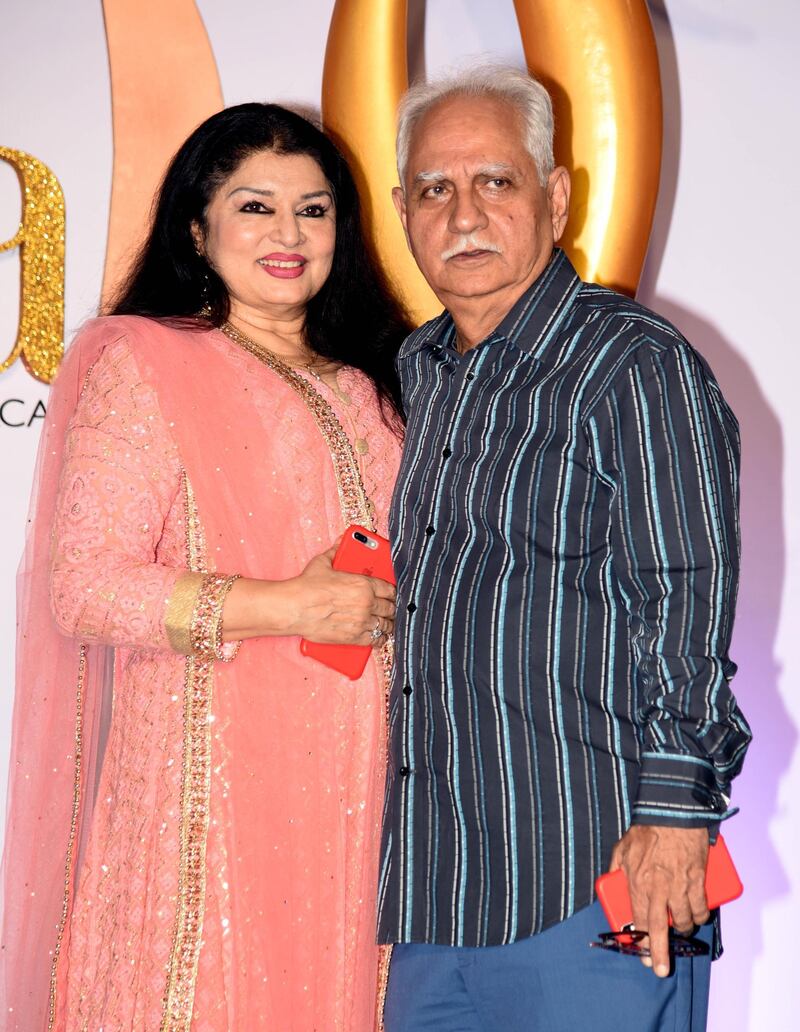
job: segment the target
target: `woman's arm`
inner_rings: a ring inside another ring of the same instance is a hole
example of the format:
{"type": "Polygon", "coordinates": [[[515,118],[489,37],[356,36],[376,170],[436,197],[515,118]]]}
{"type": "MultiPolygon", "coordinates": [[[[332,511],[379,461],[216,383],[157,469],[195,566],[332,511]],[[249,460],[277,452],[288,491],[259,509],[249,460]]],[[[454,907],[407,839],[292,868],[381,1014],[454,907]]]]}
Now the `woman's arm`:
{"type": "MultiPolygon", "coordinates": [[[[193,573],[182,566],[166,566],[156,556],[167,516],[182,488],[180,457],[160,414],[154,390],[140,380],[136,363],[126,342],[109,345],[91,371],[69,430],[54,525],[51,588],[53,614],[62,632],[89,641],[136,648],[171,649],[184,654],[209,651],[209,641],[217,642],[216,625],[222,615],[225,642],[265,635],[302,635],[319,642],[367,643],[379,617],[383,631],[391,630],[393,588],[384,582],[332,570],[332,551],[313,559],[298,577],[278,582],[238,578],[232,585],[223,577],[193,573]]],[[[231,658],[231,646],[219,658],[231,658]]]]}

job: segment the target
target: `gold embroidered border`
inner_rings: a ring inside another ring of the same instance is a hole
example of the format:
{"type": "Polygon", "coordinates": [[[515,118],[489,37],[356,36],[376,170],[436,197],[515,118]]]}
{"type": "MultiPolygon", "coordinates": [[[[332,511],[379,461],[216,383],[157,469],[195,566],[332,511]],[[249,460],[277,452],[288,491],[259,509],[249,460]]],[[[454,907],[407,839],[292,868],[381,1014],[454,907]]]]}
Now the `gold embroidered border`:
{"type": "MultiPolygon", "coordinates": [[[[206,880],[206,847],[210,810],[211,760],[211,736],[209,719],[213,685],[213,660],[189,656],[186,660],[184,686],[184,730],[180,819],[180,850],[178,896],[173,938],[160,1032],[190,1032],[204,915],[206,880]]],[[[184,471],[183,486],[186,527],[187,566],[194,572],[202,572],[205,559],[205,543],[193,491],[184,471]]]]}
{"type": "Polygon", "coordinates": [[[374,531],[372,508],[363,485],[358,464],[350,440],[330,404],[308,381],[266,348],[262,347],[227,323],[220,328],[231,340],[272,370],[299,395],[310,411],[330,451],[336,477],[340,503],[345,525],[356,523],[374,531]]]}
{"type": "MultiPolygon", "coordinates": [[[[336,478],[343,520],[346,525],[356,523],[374,531],[373,507],[366,493],[357,460],[348,436],[329,403],[309,382],[271,352],[226,323],[220,328],[231,340],[272,370],[299,395],[310,411],[330,451],[336,478]]],[[[377,1032],[383,1032],[383,1016],[392,950],[392,946],[381,946],[379,956],[375,1025],[377,1032]]],[[[385,705],[385,723],[380,756],[384,771],[386,766],[390,680],[393,657],[393,642],[387,639],[381,649],[380,667],[383,677],[385,705]]]]}
{"type": "Polygon", "coordinates": [[[379,945],[377,1004],[376,1003],[376,1032],[384,1032],[384,1014],[391,959],[393,949],[393,945],[379,945]]]}
{"type": "Polygon", "coordinates": [[[86,647],[82,642],[79,652],[78,673],[76,691],[75,745],[73,791],[73,799],[65,866],[64,890],[61,915],[58,925],[50,976],[48,1018],[48,1032],[53,1029],[56,1010],[57,970],[60,957],[63,938],[69,913],[72,883],[74,853],[82,790],[83,713],[83,698],[86,666],[86,647]]]}
{"type": "MultiPolygon", "coordinates": [[[[63,939],[70,908],[74,857],[74,849],[80,812],[82,785],[83,715],[85,675],[86,667],[86,645],[81,642],[79,650],[76,696],[75,740],[75,750],[73,784],[73,799],[65,863],[64,888],[62,904],[62,912],[58,923],[50,977],[48,1013],[48,1032],[52,1029],[55,1021],[57,986],[57,972],[63,939]]],[[[96,363],[92,363],[86,371],[79,396],[82,400],[96,363]]]]}
{"type": "Polygon", "coordinates": [[[192,654],[191,631],[192,618],[198,598],[203,585],[204,577],[202,573],[190,572],[179,577],[167,602],[165,616],[165,627],[170,646],[177,653],[188,656],[192,654]]]}

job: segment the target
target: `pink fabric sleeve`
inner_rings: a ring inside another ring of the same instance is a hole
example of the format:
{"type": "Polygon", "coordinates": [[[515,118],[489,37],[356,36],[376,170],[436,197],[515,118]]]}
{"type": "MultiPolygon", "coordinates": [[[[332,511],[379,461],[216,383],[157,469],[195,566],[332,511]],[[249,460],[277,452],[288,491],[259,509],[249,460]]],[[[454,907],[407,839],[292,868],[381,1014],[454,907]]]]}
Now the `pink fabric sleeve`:
{"type": "Polygon", "coordinates": [[[181,465],[177,450],[159,410],[155,390],[142,381],[131,349],[123,339],[107,347],[90,370],[67,433],[65,457],[54,518],[51,581],[51,606],[60,631],[83,641],[117,646],[156,649],[170,649],[165,618],[170,596],[181,577],[183,593],[196,577],[179,564],[179,538],[171,549],[164,529],[181,489],[181,465]]]}

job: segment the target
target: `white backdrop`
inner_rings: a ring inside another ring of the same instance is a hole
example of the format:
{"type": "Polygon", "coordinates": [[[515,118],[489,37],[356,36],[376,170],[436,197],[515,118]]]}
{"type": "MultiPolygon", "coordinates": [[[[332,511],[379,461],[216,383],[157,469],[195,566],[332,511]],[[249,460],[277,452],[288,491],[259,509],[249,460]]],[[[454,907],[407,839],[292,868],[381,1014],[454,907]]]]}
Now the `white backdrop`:
{"type": "MultiPolygon", "coordinates": [[[[800,657],[796,649],[800,612],[800,471],[797,343],[789,328],[800,235],[796,179],[800,156],[797,128],[799,5],[795,0],[652,0],[664,81],[666,116],[665,167],[655,230],[640,298],[675,322],[709,360],[743,425],[743,577],[733,654],[740,666],[735,688],[757,736],[733,798],[743,811],[725,829],[747,891],[724,915],[727,953],[715,967],[710,1027],[713,1032],[755,1032],[796,1027],[800,996],[794,962],[800,915],[800,864],[797,825],[800,809],[800,761],[798,754],[800,657]]],[[[6,0],[0,13],[0,145],[28,151],[54,169],[64,189],[67,210],[66,337],[94,310],[102,278],[112,162],[108,65],[100,0],[55,4],[45,0],[6,0]]],[[[288,100],[318,106],[324,50],[333,0],[199,0],[228,104],[251,99],[288,100]]],[[[410,0],[411,70],[431,72],[478,52],[523,64],[511,0],[410,0]]],[[[4,794],[13,669],[13,580],[21,546],[38,427],[0,425],[0,586],[0,799],[4,794]]],[[[17,254],[0,255],[0,352],[7,355],[16,333],[19,287],[17,254]]],[[[8,415],[28,414],[47,393],[18,363],[0,376],[0,400],[19,398],[8,415]]],[[[13,171],[0,162],[0,241],[13,236],[20,218],[19,188],[13,171]]]]}

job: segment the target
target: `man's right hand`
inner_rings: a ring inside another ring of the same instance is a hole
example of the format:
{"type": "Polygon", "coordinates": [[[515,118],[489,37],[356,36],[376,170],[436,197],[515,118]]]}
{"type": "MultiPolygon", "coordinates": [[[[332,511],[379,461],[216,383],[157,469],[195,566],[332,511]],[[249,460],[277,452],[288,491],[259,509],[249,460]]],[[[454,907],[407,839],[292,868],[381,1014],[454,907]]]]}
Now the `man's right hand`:
{"type": "Polygon", "coordinates": [[[635,927],[648,930],[649,936],[641,944],[650,949],[650,957],[642,958],[642,962],[653,969],[657,976],[666,977],[670,970],[668,913],[672,913],[675,931],[690,935],[695,926],[703,925],[710,917],[705,894],[705,875],[709,844],[708,832],[705,828],[691,829],[644,825],[637,825],[629,828],[614,848],[609,870],[624,869],[629,887],[635,927]]]}

